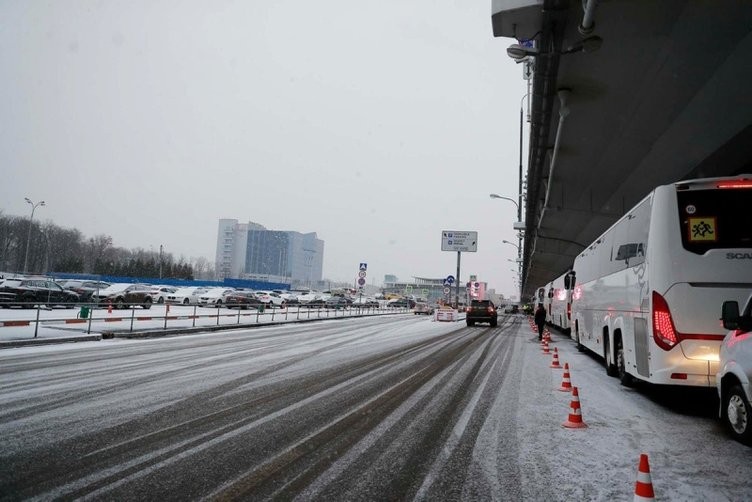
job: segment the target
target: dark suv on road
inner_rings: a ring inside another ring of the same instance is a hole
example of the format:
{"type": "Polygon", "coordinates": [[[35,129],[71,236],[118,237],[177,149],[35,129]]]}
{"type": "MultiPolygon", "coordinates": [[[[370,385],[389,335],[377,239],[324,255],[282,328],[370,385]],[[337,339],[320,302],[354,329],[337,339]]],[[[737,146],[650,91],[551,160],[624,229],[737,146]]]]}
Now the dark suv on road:
{"type": "Polygon", "coordinates": [[[470,304],[466,309],[466,322],[467,326],[472,326],[477,322],[488,322],[492,326],[497,326],[497,310],[495,305],[489,300],[472,300],[470,304]]]}
{"type": "Polygon", "coordinates": [[[23,308],[30,308],[36,305],[40,305],[55,306],[60,305],[72,308],[79,300],[79,295],[74,292],[66,290],[52,280],[38,279],[6,279],[0,287],[0,298],[3,306],[19,306],[23,308]]]}

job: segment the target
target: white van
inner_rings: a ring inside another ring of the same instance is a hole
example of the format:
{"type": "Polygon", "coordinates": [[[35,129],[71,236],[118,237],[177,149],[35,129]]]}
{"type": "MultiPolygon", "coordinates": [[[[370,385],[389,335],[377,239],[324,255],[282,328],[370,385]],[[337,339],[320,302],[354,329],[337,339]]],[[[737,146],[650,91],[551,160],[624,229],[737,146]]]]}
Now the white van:
{"type": "Polygon", "coordinates": [[[735,439],[752,447],[752,296],[751,294],[742,313],[739,312],[739,304],[734,301],[723,302],[721,319],[725,329],[729,330],[721,345],[720,354],[720,368],[716,379],[720,405],[719,416],[730,433],[735,439]]]}
{"type": "Polygon", "coordinates": [[[719,321],[718,307],[725,300],[743,302],[747,297],[752,278],[752,174],[737,177],[691,180],[660,186],[654,190],[575,258],[573,269],[577,276],[572,303],[572,338],[584,347],[605,359],[607,374],[619,377],[626,386],[634,378],[652,383],[707,387],[716,386],[720,343],[726,334],[719,321]]]}

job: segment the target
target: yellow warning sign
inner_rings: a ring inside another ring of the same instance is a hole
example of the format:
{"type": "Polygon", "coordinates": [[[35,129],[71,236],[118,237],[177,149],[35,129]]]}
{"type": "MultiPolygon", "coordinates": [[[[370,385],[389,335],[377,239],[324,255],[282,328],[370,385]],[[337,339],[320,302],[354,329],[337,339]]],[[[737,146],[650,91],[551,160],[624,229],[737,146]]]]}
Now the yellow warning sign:
{"type": "Polygon", "coordinates": [[[689,226],[689,242],[710,242],[717,241],[717,218],[713,217],[690,217],[688,222],[689,226]]]}

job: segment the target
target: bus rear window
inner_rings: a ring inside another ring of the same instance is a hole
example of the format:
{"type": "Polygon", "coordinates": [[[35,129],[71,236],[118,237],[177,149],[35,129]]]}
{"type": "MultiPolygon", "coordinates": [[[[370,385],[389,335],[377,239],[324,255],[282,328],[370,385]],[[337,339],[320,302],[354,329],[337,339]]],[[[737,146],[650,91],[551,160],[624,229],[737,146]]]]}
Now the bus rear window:
{"type": "Polygon", "coordinates": [[[677,191],[678,207],[683,247],[688,251],[702,255],[709,250],[723,248],[752,248],[752,189],[747,188],[739,189],[713,189],[677,191]]]}

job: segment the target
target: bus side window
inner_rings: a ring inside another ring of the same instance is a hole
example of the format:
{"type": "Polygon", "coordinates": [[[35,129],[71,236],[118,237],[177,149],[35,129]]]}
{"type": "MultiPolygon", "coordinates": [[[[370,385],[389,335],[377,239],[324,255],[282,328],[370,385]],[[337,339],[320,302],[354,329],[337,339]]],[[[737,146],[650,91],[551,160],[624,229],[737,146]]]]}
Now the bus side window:
{"type": "Polygon", "coordinates": [[[648,198],[633,209],[631,213],[633,216],[630,221],[627,235],[628,241],[634,248],[633,253],[630,249],[629,266],[632,267],[640,264],[645,261],[648,241],[648,232],[650,224],[650,217],[652,198],[648,198]]]}
{"type": "Polygon", "coordinates": [[[616,223],[610,231],[612,242],[610,263],[608,263],[608,273],[611,273],[623,270],[629,266],[628,261],[631,243],[628,239],[629,215],[616,223]]]}
{"type": "Polygon", "coordinates": [[[630,243],[628,244],[620,245],[617,252],[616,261],[622,261],[627,260],[632,257],[636,256],[637,252],[637,243],[630,243]]]}

